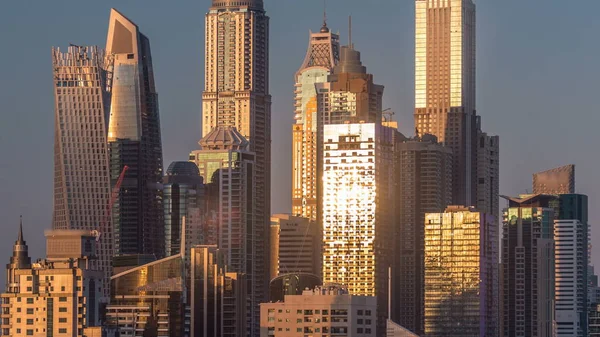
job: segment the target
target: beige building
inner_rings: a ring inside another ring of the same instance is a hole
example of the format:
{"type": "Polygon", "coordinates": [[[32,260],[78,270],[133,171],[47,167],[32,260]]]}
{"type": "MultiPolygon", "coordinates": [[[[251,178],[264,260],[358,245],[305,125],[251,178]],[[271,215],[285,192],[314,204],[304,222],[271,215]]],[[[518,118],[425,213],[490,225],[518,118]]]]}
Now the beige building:
{"type": "Polygon", "coordinates": [[[84,328],[99,325],[100,299],[102,295],[102,282],[103,273],[97,269],[95,238],[90,231],[64,230],[46,231],[47,245],[47,258],[31,264],[27,252],[27,246],[20,232],[14,247],[11,262],[7,267],[7,291],[0,295],[1,318],[0,335],[16,337],[25,336],[84,336],[84,328]]]}
{"type": "Polygon", "coordinates": [[[260,337],[303,337],[308,335],[315,337],[337,336],[356,337],[376,337],[376,298],[369,296],[358,296],[350,295],[345,289],[335,286],[324,286],[324,287],[306,291],[301,295],[286,295],[284,302],[261,304],[260,337]]]}
{"type": "Polygon", "coordinates": [[[322,251],[321,232],[316,222],[307,218],[293,216],[286,214],[275,214],[271,218],[270,259],[271,263],[270,268],[270,280],[282,274],[295,273],[305,273],[321,275],[322,251]]]}
{"type": "Polygon", "coordinates": [[[212,4],[205,18],[205,86],[202,95],[202,136],[206,137],[216,127],[224,126],[236,128],[249,142],[249,150],[256,154],[255,207],[252,212],[256,220],[255,233],[255,257],[253,265],[256,272],[253,276],[256,281],[249,290],[249,295],[252,300],[252,321],[249,327],[254,334],[258,334],[259,303],[267,299],[269,267],[268,258],[268,242],[270,208],[271,126],[271,97],[269,93],[269,20],[264,7],[263,0],[212,0],[212,4]]]}
{"type": "Polygon", "coordinates": [[[310,32],[309,46],[303,63],[295,76],[295,123],[292,128],[293,132],[293,149],[292,156],[293,160],[292,185],[292,214],[316,220],[317,216],[317,186],[318,182],[317,173],[317,95],[315,84],[327,82],[327,78],[339,60],[339,36],[331,32],[324,21],[323,26],[319,32],[310,32]]]}

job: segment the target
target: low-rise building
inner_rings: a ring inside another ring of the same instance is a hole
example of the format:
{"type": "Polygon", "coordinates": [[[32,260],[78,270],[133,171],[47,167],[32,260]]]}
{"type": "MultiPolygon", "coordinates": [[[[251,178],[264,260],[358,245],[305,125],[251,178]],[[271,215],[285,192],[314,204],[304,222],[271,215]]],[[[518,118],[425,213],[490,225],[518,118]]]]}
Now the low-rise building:
{"type": "Polygon", "coordinates": [[[302,295],[286,295],[283,302],[261,304],[261,313],[260,336],[265,337],[271,336],[278,337],[302,337],[308,335],[315,337],[341,335],[349,337],[376,337],[376,316],[377,302],[376,297],[350,295],[346,289],[338,286],[325,286],[310,290],[304,291],[302,295]]]}
{"type": "Polygon", "coordinates": [[[96,240],[92,232],[81,230],[55,230],[46,232],[47,244],[47,257],[34,263],[31,262],[21,229],[13,250],[13,256],[7,266],[7,276],[6,291],[0,295],[0,336],[36,336],[40,337],[51,336],[84,336],[84,330],[88,327],[100,325],[100,300],[103,292],[102,283],[103,274],[99,267],[96,252],[96,240]]]}

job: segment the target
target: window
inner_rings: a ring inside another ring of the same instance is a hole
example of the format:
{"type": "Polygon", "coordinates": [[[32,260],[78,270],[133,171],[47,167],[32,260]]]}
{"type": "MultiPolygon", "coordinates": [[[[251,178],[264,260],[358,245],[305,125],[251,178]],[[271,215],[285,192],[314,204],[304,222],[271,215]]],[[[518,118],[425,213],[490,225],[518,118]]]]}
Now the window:
{"type": "Polygon", "coordinates": [[[26,335],[29,335],[27,336],[31,335],[31,337],[34,333],[33,329],[29,329],[27,330],[26,331],[26,335]]]}
{"type": "Polygon", "coordinates": [[[65,334],[67,333],[67,329],[65,328],[60,328],[59,331],[60,334],[65,334]]]}
{"type": "Polygon", "coordinates": [[[60,309],[59,307],[59,312],[64,313],[68,312],[67,311],[67,308],[65,307],[61,307],[60,309]]]}
{"type": "Polygon", "coordinates": [[[59,300],[59,302],[67,302],[67,298],[65,297],[60,297],[59,300]]]}
{"type": "Polygon", "coordinates": [[[26,324],[29,325],[33,325],[34,322],[33,319],[27,319],[26,324]]]}
{"type": "Polygon", "coordinates": [[[34,302],[33,298],[27,298],[27,304],[33,304],[34,302]]]}
{"type": "Polygon", "coordinates": [[[67,318],[59,318],[59,323],[67,323],[67,318]]]}
{"type": "Polygon", "coordinates": [[[26,312],[28,314],[34,314],[34,312],[33,308],[28,308],[26,312]]]}

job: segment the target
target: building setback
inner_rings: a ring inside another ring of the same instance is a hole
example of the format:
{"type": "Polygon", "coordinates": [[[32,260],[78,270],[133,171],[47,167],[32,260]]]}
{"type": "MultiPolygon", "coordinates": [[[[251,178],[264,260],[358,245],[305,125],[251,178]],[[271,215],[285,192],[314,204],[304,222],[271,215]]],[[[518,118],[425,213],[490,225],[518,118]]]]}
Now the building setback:
{"type": "Polygon", "coordinates": [[[425,319],[425,335],[433,337],[452,336],[460,337],[477,336],[497,336],[499,331],[498,323],[498,234],[494,217],[464,206],[449,206],[444,213],[429,213],[425,215],[425,294],[424,299],[425,319]]]}
{"type": "Polygon", "coordinates": [[[321,275],[322,253],[322,234],[316,222],[307,218],[293,216],[286,214],[276,214],[271,217],[270,262],[271,260],[270,273],[270,280],[282,274],[295,273],[304,273],[321,275]]]}
{"type": "Polygon", "coordinates": [[[394,235],[396,244],[395,251],[393,286],[392,319],[403,327],[419,334],[423,334],[424,269],[424,226],[426,213],[442,213],[452,201],[452,150],[437,143],[435,136],[427,135],[408,139],[398,133],[395,144],[396,160],[395,180],[396,184],[396,209],[397,225],[394,235]]]}
{"type": "Polygon", "coordinates": [[[151,53],[149,39],[140,32],[137,25],[113,8],[110,17],[106,49],[108,54],[114,56],[114,69],[108,133],[108,141],[110,153],[110,170],[112,187],[116,184],[124,167],[129,167],[125,175],[115,204],[112,210],[114,229],[115,254],[152,254],[159,258],[164,257],[164,227],[162,197],[160,188],[163,172],[163,164],[158,103],[158,96],[155,88],[151,53]]]}
{"type": "Polygon", "coordinates": [[[302,295],[286,295],[283,302],[261,304],[261,313],[260,336],[265,337],[271,336],[278,337],[302,337],[307,335],[320,336],[376,337],[376,298],[369,296],[357,296],[351,295],[342,288],[335,286],[325,286],[310,290],[304,291],[302,295]]]}
{"type": "Polygon", "coordinates": [[[556,197],[549,195],[527,195],[519,198],[503,197],[509,201],[509,206],[503,212],[502,263],[502,278],[503,293],[502,308],[502,329],[503,337],[523,336],[542,337],[549,337],[554,336],[555,310],[555,272],[554,231],[555,205],[556,197]]]}

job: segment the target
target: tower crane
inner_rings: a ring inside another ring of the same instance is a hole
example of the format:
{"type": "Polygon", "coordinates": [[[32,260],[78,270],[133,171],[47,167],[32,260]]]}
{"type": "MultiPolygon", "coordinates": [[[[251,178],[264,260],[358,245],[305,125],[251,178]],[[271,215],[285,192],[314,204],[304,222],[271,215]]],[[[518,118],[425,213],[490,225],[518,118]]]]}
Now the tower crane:
{"type": "Polygon", "coordinates": [[[106,233],[108,223],[110,218],[112,214],[112,209],[114,204],[116,200],[119,195],[120,188],[122,184],[126,172],[129,168],[128,166],[124,166],[122,171],[114,187],[113,187],[104,217],[101,222],[98,230],[96,230],[96,241],[100,241],[102,233],[106,233]]]}

